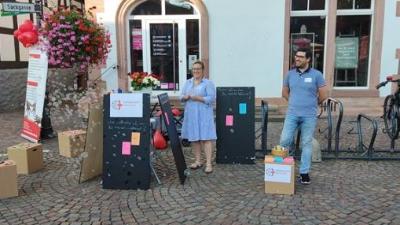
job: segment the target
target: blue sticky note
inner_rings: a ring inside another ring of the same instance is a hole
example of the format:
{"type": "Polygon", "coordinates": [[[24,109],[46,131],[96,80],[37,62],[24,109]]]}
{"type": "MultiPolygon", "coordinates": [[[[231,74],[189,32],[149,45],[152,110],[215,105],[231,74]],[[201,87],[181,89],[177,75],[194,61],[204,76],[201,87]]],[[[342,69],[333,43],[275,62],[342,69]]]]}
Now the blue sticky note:
{"type": "Polygon", "coordinates": [[[239,106],[239,114],[247,114],[247,104],[245,103],[240,103],[239,106]]]}

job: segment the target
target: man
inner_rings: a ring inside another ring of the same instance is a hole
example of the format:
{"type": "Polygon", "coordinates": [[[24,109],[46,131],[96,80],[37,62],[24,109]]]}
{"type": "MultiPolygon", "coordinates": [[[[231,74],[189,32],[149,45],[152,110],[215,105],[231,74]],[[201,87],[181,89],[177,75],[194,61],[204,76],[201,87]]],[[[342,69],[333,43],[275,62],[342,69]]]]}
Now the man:
{"type": "Polygon", "coordinates": [[[296,68],[289,71],[284,81],[283,86],[282,94],[285,99],[288,100],[288,108],[280,141],[280,145],[286,148],[291,147],[296,129],[299,128],[301,132],[301,146],[302,150],[301,159],[301,164],[299,169],[300,175],[300,180],[302,184],[310,184],[311,182],[309,174],[312,156],[312,141],[317,121],[317,112],[318,104],[321,104],[328,96],[328,90],[325,81],[321,72],[310,67],[311,51],[306,48],[301,48],[296,51],[295,58],[295,64],[296,68]]]}

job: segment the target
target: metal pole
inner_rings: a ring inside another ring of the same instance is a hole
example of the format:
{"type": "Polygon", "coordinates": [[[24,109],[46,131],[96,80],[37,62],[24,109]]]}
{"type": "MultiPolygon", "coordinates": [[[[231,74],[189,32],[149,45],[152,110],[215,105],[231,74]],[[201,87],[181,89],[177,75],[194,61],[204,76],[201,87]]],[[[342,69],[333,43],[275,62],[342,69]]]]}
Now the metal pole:
{"type": "Polygon", "coordinates": [[[43,14],[43,4],[42,0],[35,0],[35,7],[37,7],[38,8],[36,12],[37,28],[40,28],[41,26],[41,21],[43,14]]]}

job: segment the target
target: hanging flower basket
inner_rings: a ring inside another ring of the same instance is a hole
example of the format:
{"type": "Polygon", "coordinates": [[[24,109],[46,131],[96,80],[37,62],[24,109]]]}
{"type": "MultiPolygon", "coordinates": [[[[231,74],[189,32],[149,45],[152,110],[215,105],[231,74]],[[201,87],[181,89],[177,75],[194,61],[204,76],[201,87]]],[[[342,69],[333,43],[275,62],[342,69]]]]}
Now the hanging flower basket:
{"type": "Polygon", "coordinates": [[[53,10],[51,14],[44,16],[44,25],[40,31],[41,36],[44,37],[43,43],[44,41],[45,50],[47,51],[50,65],[62,68],[78,67],[79,71],[83,72],[87,70],[90,65],[94,65],[105,64],[109,50],[111,46],[109,33],[98,23],[94,21],[93,16],[90,10],[85,14],[74,9],[60,8],[56,10],[53,10]]]}

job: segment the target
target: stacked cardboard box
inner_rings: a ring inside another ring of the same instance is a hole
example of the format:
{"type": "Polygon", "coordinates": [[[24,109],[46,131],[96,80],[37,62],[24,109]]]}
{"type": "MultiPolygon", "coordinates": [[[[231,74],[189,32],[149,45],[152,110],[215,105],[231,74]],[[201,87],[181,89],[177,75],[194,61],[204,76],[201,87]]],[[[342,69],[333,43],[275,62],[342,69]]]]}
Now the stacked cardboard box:
{"type": "Polygon", "coordinates": [[[14,146],[8,147],[8,155],[9,159],[14,161],[17,166],[17,174],[29,174],[37,171],[43,168],[43,154],[42,145],[37,143],[21,143],[14,146]]]}
{"type": "Polygon", "coordinates": [[[17,167],[15,162],[11,160],[6,160],[8,161],[0,162],[0,199],[18,196],[17,179],[17,167]]]}
{"type": "Polygon", "coordinates": [[[265,193],[280,194],[287,194],[291,195],[294,194],[295,188],[295,172],[294,167],[295,169],[295,163],[292,157],[288,157],[284,158],[277,156],[267,155],[265,158],[265,193]]]}
{"type": "Polygon", "coordinates": [[[86,131],[84,130],[70,130],[72,131],[68,131],[60,132],[58,134],[59,150],[59,154],[63,156],[73,158],[78,156],[84,151],[86,136],[86,131]]]}

